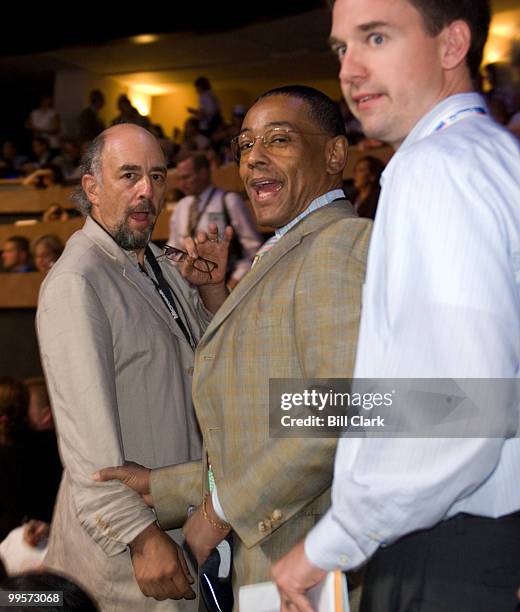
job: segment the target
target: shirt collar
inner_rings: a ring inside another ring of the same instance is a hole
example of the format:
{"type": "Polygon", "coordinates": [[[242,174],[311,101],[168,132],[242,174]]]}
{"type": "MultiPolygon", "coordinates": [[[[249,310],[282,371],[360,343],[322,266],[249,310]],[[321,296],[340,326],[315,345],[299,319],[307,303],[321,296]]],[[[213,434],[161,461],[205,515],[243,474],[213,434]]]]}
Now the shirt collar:
{"type": "Polygon", "coordinates": [[[197,196],[191,196],[194,198],[198,197],[199,201],[199,203],[202,202],[206,202],[207,198],[209,198],[211,191],[215,188],[210,184],[206,189],[197,196]]]}
{"type": "Polygon", "coordinates": [[[345,195],[343,189],[334,189],[314,199],[308,207],[294,219],[284,226],[275,230],[275,234],[279,240],[283,236],[293,227],[309,214],[314,211],[324,206],[329,204],[338,199],[345,199],[345,195]]]}
{"type": "Polygon", "coordinates": [[[420,119],[405,139],[399,149],[402,150],[434,132],[442,122],[447,120],[451,117],[460,113],[466,109],[480,108],[487,112],[487,106],[483,97],[479,93],[472,92],[453,95],[443,100],[439,103],[428,113],[420,119]]]}

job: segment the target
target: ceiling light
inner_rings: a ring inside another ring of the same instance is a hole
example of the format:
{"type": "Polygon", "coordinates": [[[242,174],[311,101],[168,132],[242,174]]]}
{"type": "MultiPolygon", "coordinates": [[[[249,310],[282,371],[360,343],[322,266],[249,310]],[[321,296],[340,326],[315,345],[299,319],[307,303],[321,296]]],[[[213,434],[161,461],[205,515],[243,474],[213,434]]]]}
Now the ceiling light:
{"type": "Polygon", "coordinates": [[[142,34],[131,37],[131,41],[136,44],[150,44],[159,41],[160,38],[161,37],[155,34],[142,34]]]}

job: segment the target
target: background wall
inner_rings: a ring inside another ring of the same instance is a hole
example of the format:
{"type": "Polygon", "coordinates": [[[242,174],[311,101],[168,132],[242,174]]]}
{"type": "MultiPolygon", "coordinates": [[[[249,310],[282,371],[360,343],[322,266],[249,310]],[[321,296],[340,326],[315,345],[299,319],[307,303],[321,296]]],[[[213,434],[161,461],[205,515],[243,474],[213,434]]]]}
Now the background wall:
{"type": "MultiPolygon", "coordinates": [[[[197,107],[198,102],[195,90],[191,83],[183,83],[175,86],[175,93],[155,96],[151,97],[151,109],[150,116],[153,122],[161,124],[167,136],[171,137],[174,126],[182,129],[185,120],[190,116],[185,107],[197,107]]],[[[225,120],[229,121],[233,107],[238,104],[249,107],[259,95],[272,88],[292,83],[291,78],[281,79],[263,79],[259,80],[253,78],[234,82],[216,81],[212,83],[212,87],[220,101],[225,120]]],[[[314,80],[300,83],[318,88],[334,99],[340,100],[341,94],[337,80],[326,80],[318,81],[314,80]]]]}

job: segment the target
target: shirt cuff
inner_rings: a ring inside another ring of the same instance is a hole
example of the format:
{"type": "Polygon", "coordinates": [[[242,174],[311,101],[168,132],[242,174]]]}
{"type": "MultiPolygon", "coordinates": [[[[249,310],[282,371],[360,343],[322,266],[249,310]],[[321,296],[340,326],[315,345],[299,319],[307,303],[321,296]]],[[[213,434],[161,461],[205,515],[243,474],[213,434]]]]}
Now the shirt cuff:
{"type": "Polygon", "coordinates": [[[225,515],[219,500],[217,492],[217,487],[215,485],[211,494],[212,500],[213,508],[215,512],[222,521],[229,524],[229,522],[225,515]]]}
{"type": "MultiPolygon", "coordinates": [[[[368,558],[355,541],[334,518],[330,509],[307,535],[304,544],[305,554],[314,565],[326,571],[340,569],[344,571],[356,568],[363,564],[368,558]]],[[[374,551],[378,544],[374,542],[374,551]]]]}

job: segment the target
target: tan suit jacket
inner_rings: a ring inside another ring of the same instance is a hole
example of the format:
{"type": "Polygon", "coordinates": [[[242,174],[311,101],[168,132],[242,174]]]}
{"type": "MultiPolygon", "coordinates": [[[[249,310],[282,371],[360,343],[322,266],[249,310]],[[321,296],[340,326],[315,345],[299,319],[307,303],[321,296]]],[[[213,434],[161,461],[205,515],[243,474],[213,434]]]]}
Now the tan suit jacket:
{"type": "MultiPolygon", "coordinates": [[[[68,241],[65,251],[42,285],[38,304],[37,325],[42,359],[54,412],[64,472],[53,520],[47,564],[70,575],[90,590],[104,610],[194,610],[194,603],[158,602],[142,595],[135,581],[127,544],[156,518],[153,511],[145,505],[140,496],[119,482],[95,483],[90,475],[99,468],[132,460],[154,468],[201,458],[200,437],[191,402],[191,387],[194,353],[148,277],[138,270],[135,254],[125,253],[101,227],[88,217],[84,227],[68,241]]],[[[210,319],[198,298],[198,293],[187,285],[169,261],[160,264],[197,340],[210,319]]]]}
{"type": "MultiPolygon", "coordinates": [[[[369,220],[357,218],[349,202],[339,201],[311,213],[287,233],[260,261],[240,283],[214,317],[197,348],[193,393],[195,407],[207,452],[213,468],[220,502],[235,533],[235,586],[269,579],[269,566],[301,539],[330,505],[330,489],[336,440],[320,438],[270,438],[269,433],[269,378],[347,378],[352,376],[359,325],[361,297],[371,225],[369,220]]],[[[201,465],[193,463],[181,468],[165,468],[152,473],[152,492],[159,521],[166,526],[178,520],[182,507],[175,501],[178,490],[195,490],[187,484],[190,477],[201,478],[201,465]]]]}

